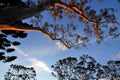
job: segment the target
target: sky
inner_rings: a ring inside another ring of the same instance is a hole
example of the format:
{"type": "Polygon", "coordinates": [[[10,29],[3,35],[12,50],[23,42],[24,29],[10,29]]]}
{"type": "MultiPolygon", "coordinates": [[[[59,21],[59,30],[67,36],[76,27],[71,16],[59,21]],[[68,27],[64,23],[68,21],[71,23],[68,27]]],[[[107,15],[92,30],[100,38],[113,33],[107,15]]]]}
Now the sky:
{"type": "MultiPolygon", "coordinates": [[[[94,39],[90,40],[92,41],[91,45],[88,45],[87,48],[77,49],[68,49],[58,41],[53,41],[49,39],[44,35],[42,33],[34,32],[28,32],[28,37],[24,39],[18,39],[21,43],[21,45],[16,47],[17,46],[12,46],[17,50],[13,53],[9,53],[6,55],[16,55],[18,57],[15,61],[8,63],[4,63],[0,62],[0,72],[1,70],[0,76],[0,80],[4,80],[4,77],[3,77],[5,73],[8,69],[10,64],[18,64],[28,67],[34,67],[37,72],[37,80],[57,80],[57,78],[53,77],[51,74],[52,68],[51,70],[51,65],[55,64],[59,59],[62,59],[68,57],[74,57],[78,58],[84,54],[90,55],[90,56],[94,57],[97,62],[101,64],[106,64],[107,61],[112,60],[120,60],[120,38],[116,39],[105,39],[101,44],[97,44],[94,39]]],[[[107,0],[105,1],[109,1],[103,5],[101,3],[101,6],[108,6],[113,5],[111,6],[118,7],[120,4],[119,2],[119,4],[115,1],[114,3],[114,0],[107,0]]],[[[95,9],[99,8],[99,6],[98,4],[94,4],[96,5],[95,9]]],[[[46,16],[48,16],[47,14],[46,16]]]]}

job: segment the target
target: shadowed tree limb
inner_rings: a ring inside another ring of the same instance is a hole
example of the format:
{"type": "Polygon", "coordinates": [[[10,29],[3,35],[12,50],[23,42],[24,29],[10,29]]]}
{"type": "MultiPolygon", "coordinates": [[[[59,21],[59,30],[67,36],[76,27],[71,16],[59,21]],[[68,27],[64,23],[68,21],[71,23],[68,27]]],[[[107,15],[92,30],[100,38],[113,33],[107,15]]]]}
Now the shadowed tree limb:
{"type": "Polygon", "coordinates": [[[0,19],[4,19],[2,20],[7,19],[20,20],[21,20],[32,17],[33,16],[38,13],[42,12],[47,9],[52,5],[54,4],[55,0],[47,0],[47,1],[42,3],[38,5],[35,5],[30,7],[26,7],[14,6],[3,9],[0,10],[1,14],[0,12],[0,19]]]}

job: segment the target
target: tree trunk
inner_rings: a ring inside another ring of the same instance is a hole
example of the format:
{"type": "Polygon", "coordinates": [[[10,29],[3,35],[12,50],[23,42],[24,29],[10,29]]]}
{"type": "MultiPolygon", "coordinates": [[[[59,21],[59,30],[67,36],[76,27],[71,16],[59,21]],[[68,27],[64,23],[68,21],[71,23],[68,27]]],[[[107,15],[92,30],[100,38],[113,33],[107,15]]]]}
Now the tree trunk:
{"type": "Polygon", "coordinates": [[[0,23],[2,20],[2,22],[7,19],[12,20],[21,20],[32,17],[33,16],[36,14],[41,12],[47,9],[47,7],[48,9],[50,5],[54,4],[55,0],[47,0],[47,1],[38,5],[37,5],[30,7],[20,7],[16,6],[10,7],[3,9],[0,10],[0,23]]]}

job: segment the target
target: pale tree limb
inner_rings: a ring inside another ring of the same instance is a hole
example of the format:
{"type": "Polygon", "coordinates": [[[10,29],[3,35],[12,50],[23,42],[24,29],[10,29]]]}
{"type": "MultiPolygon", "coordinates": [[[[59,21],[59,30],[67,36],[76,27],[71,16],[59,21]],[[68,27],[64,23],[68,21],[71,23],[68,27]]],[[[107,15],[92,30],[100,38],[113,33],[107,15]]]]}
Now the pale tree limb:
{"type": "Polygon", "coordinates": [[[22,7],[21,8],[19,7],[9,8],[1,10],[0,11],[1,12],[0,15],[0,30],[10,30],[25,31],[40,32],[46,35],[49,39],[54,40],[59,40],[64,43],[66,47],[71,48],[71,46],[69,46],[66,42],[61,39],[63,38],[53,38],[53,36],[52,36],[48,33],[43,30],[43,29],[36,27],[35,27],[28,25],[21,24],[15,23],[15,21],[20,20],[21,20],[32,17],[33,16],[38,13],[42,12],[47,9],[51,7],[50,6],[54,5],[60,7],[61,7],[73,13],[73,12],[78,14],[80,17],[84,19],[88,22],[92,22],[94,25],[94,29],[96,32],[98,36],[98,38],[101,38],[100,30],[98,26],[98,22],[93,20],[91,20],[84,15],[82,10],[80,9],[76,6],[72,5],[68,5],[64,3],[60,2],[60,0],[49,0],[44,3],[40,5],[38,5],[31,7],[26,8],[22,7]],[[8,20],[9,20],[9,23],[5,21],[8,20]]]}
{"type": "Polygon", "coordinates": [[[40,28],[36,27],[33,27],[30,25],[16,24],[12,25],[0,25],[0,30],[14,30],[19,31],[32,32],[40,32],[44,34],[50,39],[52,39],[52,37],[50,35],[40,28]]]}
{"type": "Polygon", "coordinates": [[[19,31],[32,32],[39,32],[45,35],[51,40],[58,40],[62,42],[67,48],[71,48],[71,46],[66,43],[66,42],[61,39],[63,39],[63,35],[61,38],[55,38],[55,37],[51,35],[43,29],[42,29],[38,27],[33,27],[32,25],[22,24],[17,24],[17,23],[13,25],[0,25],[0,30],[15,30],[19,31]]]}
{"type": "Polygon", "coordinates": [[[11,7],[4,9],[0,10],[1,14],[0,15],[0,30],[15,30],[19,31],[32,32],[40,32],[46,35],[49,39],[54,40],[58,40],[65,44],[66,47],[70,48],[70,46],[66,45],[68,44],[61,39],[64,37],[58,38],[53,38],[53,36],[52,36],[46,32],[42,29],[37,27],[35,27],[28,25],[16,23],[16,21],[28,18],[34,16],[36,14],[41,12],[45,10],[55,3],[55,2],[59,2],[59,0],[48,0],[48,1],[40,5],[40,4],[35,6],[26,8],[22,7],[14,6],[16,7],[11,7]]]}
{"type": "Polygon", "coordinates": [[[10,7],[5,9],[1,9],[0,12],[1,12],[0,15],[0,30],[10,30],[25,31],[31,31],[40,32],[44,34],[49,38],[53,40],[53,38],[47,33],[42,30],[42,29],[30,26],[31,25],[27,25],[15,23],[17,20],[21,20],[32,17],[33,16],[38,13],[42,12],[47,9],[53,4],[54,4],[54,2],[58,1],[56,0],[47,0],[47,1],[41,4],[33,6],[34,7],[27,7],[29,8],[14,6],[16,7],[10,7]]]}
{"type": "Polygon", "coordinates": [[[93,27],[99,39],[102,40],[101,31],[100,33],[100,28],[98,27],[99,23],[97,20],[92,20],[86,17],[83,13],[83,11],[76,6],[74,5],[68,5],[62,2],[58,2],[60,3],[56,2],[55,5],[56,6],[61,7],[69,11],[69,12],[76,13],[82,18],[88,22],[91,22],[95,25],[93,27]]]}

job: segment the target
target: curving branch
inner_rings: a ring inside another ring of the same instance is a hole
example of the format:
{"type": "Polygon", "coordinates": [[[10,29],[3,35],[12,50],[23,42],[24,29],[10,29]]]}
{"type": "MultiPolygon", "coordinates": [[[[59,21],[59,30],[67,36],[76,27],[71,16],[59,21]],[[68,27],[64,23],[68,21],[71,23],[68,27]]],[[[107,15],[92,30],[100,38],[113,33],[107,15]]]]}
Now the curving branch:
{"type": "Polygon", "coordinates": [[[47,1],[41,4],[31,7],[22,7],[14,6],[16,7],[11,7],[4,9],[0,10],[1,14],[0,12],[0,30],[11,30],[26,31],[31,31],[40,32],[46,35],[49,39],[54,40],[59,40],[64,43],[66,47],[71,48],[71,45],[67,45],[69,44],[67,43],[66,42],[62,40],[62,36],[61,38],[55,38],[48,33],[42,29],[37,27],[34,27],[30,25],[18,23],[16,23],[17,20],[21,20],[34,16],[36,14],[48,9],[49,8],[54,5],[55,6],[60,7],[69,11],[73,13],[76,13],[77,14],[82,18],[88,22],[92,22],[94,25],[93,27],[99,39],[102,39],[101,33],[99,28],[98,26],[99,22],[96,20],[89,19],[88,17],[83,14],[83,11],[76,6],[74,5],[68,5],[62,2],[60,1],[62,0],[47,0],[47,1]],[[7,20],[8,22],[5,21],[7,20]]]}
{"type": "MultiPolygon", "coordinates": [[[[98,21],[92,20],[86,17],[83,13],[83,11],[76,6],[74,5],[68,5],[64,3],[59,0],[55,0],[57,1],[53,0],[49,1],[51,0],[46,1],[44,4],[33,6],[35,7],[26,8],[22,7],[24,8],[14,7],[13,7],[6,9],[0,10],[1,14],[0,15],[0,23],[1,23],[5,22],[2,20],[7,19],[11,20],[11,23],[17,20],[20,20],[28,18],[34,16],[34,15],[43,11],[50,7],[50,6],[54,4],[56,6],[61,7],[73,13],[73,12],[77,13],[80,17],[84,19],[88,22],[91,22],[95,25],[93,27],[97,34],[99,39],[102,39],[101,33],[99,28],[98,25],[99,24],[98,21]]],[[[11,31],[12,30],[15,30],[15,27],[14,29],[12,29],[12,27],[8,26],[10,30],[11,27],[11,31]]],[[[5,28],[0,27],[1,29],[0,30],[2,30],[5,28]]],[[[18,29],[16,27],[16,30],[18,30],[20,29],[18,29]]],[[[26,30],[24,31],[28,31],[30,30],[26,30]]]]}
{"type": "Polygon", "coordinates": [[[73,5],[68,5],[62,2],[57,2],[56,1],[55,6],[61,7],[69,11],[69,12],[76,13],[82,18],[88,22],[91,22],[95,25],[93,27],[96,32],[97,35],[100,40],[102,40],[101,31],[100,33],[100,28],[98,27],[99,23],[97,20],[93,20],[88,18],[88,17],[84,15],[82,9],[79,9],[77,6],[73,5]]]}
{"type": "Polygon", "coordinates": [[[45,35],[51,40],[58,40],[62,42],[67,48],[71,48],[71,46],[69,46],[66,42],[61,39],[63,39],[63,35],[61,38],[57,38],[51,35],[43,29],[38,27],[34,27],[31,25],[19,23],[15,23],[14,25],[0,25],[0,30],[15,30],[19,31],[32,32],[39,32],[45,35]]]}

